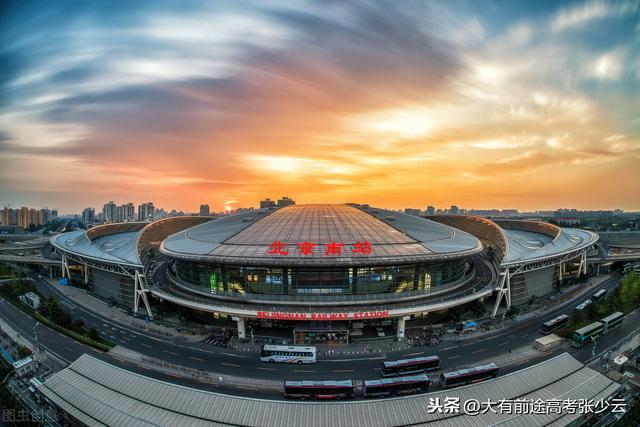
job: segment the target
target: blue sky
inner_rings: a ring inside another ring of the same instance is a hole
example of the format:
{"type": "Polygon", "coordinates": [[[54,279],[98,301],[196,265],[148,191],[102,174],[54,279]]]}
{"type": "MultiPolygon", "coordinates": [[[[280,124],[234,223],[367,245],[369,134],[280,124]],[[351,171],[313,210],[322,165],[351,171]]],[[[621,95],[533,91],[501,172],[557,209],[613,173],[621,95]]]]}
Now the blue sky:
{"type": "Polygon", "coordinates": [[[640,1],[362,2],[64,2],[7,1],[2,3],[0,58],[0,203],[57,207],[70,212],[111,200],[140,202],[150,199],[163,206],[194,211],[204,201],[217,210],[253,205],[264,196],[290,195],[300,202],[363,202],[398,208],[430,204],[531,209],[560,207],[640,209],[640,1]]]}

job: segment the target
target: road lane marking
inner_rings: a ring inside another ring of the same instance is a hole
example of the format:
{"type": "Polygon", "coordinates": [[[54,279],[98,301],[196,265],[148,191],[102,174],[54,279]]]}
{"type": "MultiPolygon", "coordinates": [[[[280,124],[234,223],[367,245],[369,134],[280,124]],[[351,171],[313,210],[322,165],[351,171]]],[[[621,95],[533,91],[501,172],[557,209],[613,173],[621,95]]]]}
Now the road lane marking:
{"type": "Polygon", "coordinates": [[[424,352],[418,352],[414,353],[406,354],[404,356],[408,357],[411,356],[416,356],[424,354],[424,352]]]}
{"type": "Polygon", "coordinates": [[[446,359],[454,359],[459,358],[462,356],[460,355],[453,355],[455,356],[451,356],[446,359]]]}
{"type": "Polygon", "coordinates": [[[387,359],[387,356],[379,356],[375,357],[362,358],[342,359],[319,359],[323,362],[348,362],[364,360],[382,360],[387,359]]]}
{"type": "Polygon", "coordinates": [[[163,352],[173,355],[177,356],[178,354],[176,352],[165,350],[163,350],[163,352]]]}
{"type": "Polygon", "coordinates": [[[203,359],[192,356],[188,357],[193,360],[202,361],[203,361],[203,359]]]}
{"type": "Polygon", "coordinates": [[[250,386],[236,385],[237,388],[240,388],[250,390],[258,390],[258,388],[252,387],[250,386]]]}
{"type": "Polygon", "coordinates": [[[257,367],[255,368],[259,370],[270,371],[274,371],[277,369],[273,368],[259,367],[257,367]]]}
{"type": "Polygon", "coordinates": [[[67,346],[64,346],[65,349],[71,352],[75,351],[74,350],[67,346]]]}
{"type": "Polygon", "coordinates": [[[245,355],[235,354],[223,352],[218,353],[220,354],[235,357],[246,358],[247,356],[245,355]]]}
{"type": "Polygon", "coordinates": [[[140,345],[150,348],[152,348],[152,346],[145,343],[140,343],[140,345]]]}
{"type": "Polygon", "coordinates": [[[355,371],[352,369],[345,369],[343,370],[334,370],[331,372],[338,373],[351,373],[355,371]]]}
{"type": "Polygon", "coordinates": [[[137,364],[137,366],[144,369],[148,370],[151,369],[143,365],[139,364],[137,364]]]}
{"type": "Polygon", "coordinates": [[[239,369],[240,365],[236,364],[222,362],[221,365],[233,367],[238,367],[239,369]]]}
{"type": "Polygon", "coordinates": [[[294,369],[294,372],[303,373],[313,373],[316,371],[314,370],[310,370],[298,369],[294,369]]]}
{"type": "Polygon", "coordinates": [[[455,346],[451,346],[453,347],[447,347],[440,350],[440,351],[444,351],[454,349],[457,347],[455,346]]]}
{"type": "Polygon", "coordinates": [[[498,344],[498,346],[502,346],[505,345],[510,344],[510,341],[506,341],[508,342],[503,342],[498,344]]]}
{"type": "Polygon", "coordinates": [[[486,348],[482,348],[484,349],[480,349],[472,352],[475,353],[473,354],[481,352],[486,351],[486,348]]]}

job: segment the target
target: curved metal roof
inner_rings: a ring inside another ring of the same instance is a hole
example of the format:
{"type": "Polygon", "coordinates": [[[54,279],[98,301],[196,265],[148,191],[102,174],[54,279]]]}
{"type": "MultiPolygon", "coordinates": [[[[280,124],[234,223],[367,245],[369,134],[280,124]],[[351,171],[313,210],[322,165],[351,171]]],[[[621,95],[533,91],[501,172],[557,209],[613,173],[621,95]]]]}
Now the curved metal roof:
{"type": "Polygon", "coordinates": [[[214,217],[204,217],[183,216],[166,218],[148,223],[135,222],[129,223],[116,223],[97,226],[87,230],[78,230],[53,236],[50,240],[51,244],[61,251],[81,257],[100,262],[135,268],[141,267],[140,253],[141,247],[150,245],[154,239],[159,240],[176,231],[206,221],[211,221],[214,217]]]}
{"type": "Polygon", "coordinates": [[[124,232],[100,236],[93,241],[88,238],[85,230],[77,230],[70,232],[64,233],[51,237],[51,243],[60,250],[74,254],[84,258],[89,258],[98,261],[136,267],[140,266],[140,262],[135,243],[139,232],[124,232]]]}
{"type": "Polygon", "coordinates": [[[561,228],[559,233],[554,239],[545,234],[528,231],[513,229],[504,229],[508,240],[508,250],[502,262],[503,265],[507,265],[520,264],[539,261],[551,258],[564,256],[564,255],[579,251],[596,243],[598,239],[598,234],[586,230],[569,228],[561,228]]]}
{"type": "Polygon", "coordinates": [[[595,244],[599,238],[598,234],[586,230],[569,228],[563,228],[544,222],[528,220],[493,219],[468,215],[444,215],[433,217],[435,221],[456,226],[469,232],[482,239],[488,239],[502,251],[500,263],[504,267],[520,266],[562,257],[576,253],[595,244]]]}
{"type": "Polygon", "coordinates": [[[502,400],[528,402],[569,399],[573,401],[606,399],[618,391],[622,386],[565,353],[532,366],[483,382],[448,390],[382,399],[335,402],[317,402],[281,401],[239,397],[191,388],[158,380],[120,368],[86,354],[61,371],[49,377],[38,389],[52,402],[81,422],[90,425],[116,425],[167,426],[183,425],[206,426],[232,425],[253,426],[344,426],[361,425],[372,427],[411,425],[478,427],[489,425],[532,427],[543,425],[565,426],[574,424],[581,416],[580,411],[557,407],[558,411],[529,412],[497,411],[497,402],[502,400]],[[455,398],[460,404],[459,411],[426,411],[435,404],[449,398],[455,398]],[[481,402],[495,402],[492,410],[480,410],[465,414],[465,403],[470,400],[481,402]]]}
{"type": "Polygon", "coordinates": [[[467,233],[448,226],[403,213],[354,205],[296,205],[274,210],[260,210],[226,217],[196,226],[168,237],[161,246],[161,251],[171,257],[208,262],[248,265],[291,265],[314,266],[343,265],[377,265],[440,260],[468,256],[481,251],[482,247],[478,239],[467,233]],[[269,253],[274,242],[280,242],[284,245],[280,254],[269,253]],[[366,242],[371,245],[371,253],[358,252],[356,248],[366,242]],[[302,253],[300,246],[306,242],[314,244],[308,253],[302,253]],[[339,251],[328,253],[328,246],[334,243],[339,244],[339,251]]]}

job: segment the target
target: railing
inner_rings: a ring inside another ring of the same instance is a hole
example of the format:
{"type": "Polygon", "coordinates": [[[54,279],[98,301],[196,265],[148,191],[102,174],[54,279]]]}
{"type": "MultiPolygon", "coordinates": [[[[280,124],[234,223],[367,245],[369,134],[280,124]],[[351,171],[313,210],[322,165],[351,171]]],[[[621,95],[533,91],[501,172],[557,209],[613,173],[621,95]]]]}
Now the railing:
{"type": "MultiPolygon", "coordinates": [[[[495,287],[495,274],[492,273],[488,280],[475,278],[460,292],[448,294],[443,298],[431,298],[431,301],[426,301],[422,298],[419,300],[410,301],[404,300],[395,300],[377,301],[383,305],[367,305],[367,310],[386,310],[398,306],[402,308],[408,308],[422,306],[428,303],[439,303],[456,300],[477,293],[482,292],[487,289],[495,287]]],[[[168,285],[167,280],[160,280],[159,283],[152,279],[148,270],[147,275],[150,288],[154,289],[170,296],[205,305],[239,309],[247,309],[246,303],[252,302],[248,300],[241,301],[238,297],[232,299],[238,302],[227,301],[220,299],[212,299],[213,295],[205,296],[200,292],[196,294],[178,287],[168,285]]],[[[290,311],[303,310],[311,312],[317,311],[320,312],[324,309],[311,301],[307,306],[299,303],[295,305],[295,301],[282,301],[291,304],[290,306],[282,305],[278,305],[268,306],[269,301],[258,301],[262,304],[258,309],[268,311],[290,311]]],[[[342,299],[337,309],[342,312],[357,311],[363,308],[351,305],[346,305],[349,301],[342,299]]]]}
{"type": "Polygon", "coordinates": [[[314,295],[292,294],[267,294],[245,293],[225,291],[213,292],[205,292],[203,288],[186,283],[167,271],[167,279],[176,286],[195,293],[211,298],[250,302],[278,304],[287,303],[336,305],[347,303],[374,304],[380,302],[392,302],[400,300],[404,301],[429,298],[461,287],[475,279],[475,266],[468,274],[453,283],[442,286],[432,287],[425,291],[410,291],[369,294],[338,294],[314,295]]]}

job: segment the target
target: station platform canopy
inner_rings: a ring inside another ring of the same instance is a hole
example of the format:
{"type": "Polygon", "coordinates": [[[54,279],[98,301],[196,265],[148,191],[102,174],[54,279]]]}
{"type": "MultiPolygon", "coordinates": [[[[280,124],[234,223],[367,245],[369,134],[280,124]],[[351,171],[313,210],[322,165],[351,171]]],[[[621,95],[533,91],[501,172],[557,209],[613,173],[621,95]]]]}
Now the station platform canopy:
{"type": "Polygon", "coordinates": [[[226,425],[259,426],[347,426],[360,425],[372,427],[407,425],[452,426],[478,426],[495,425],[521,427],[545,425],[564,426],[575,422],[581,415],[578,411],[571,413],[563,409],[543,414],[519,414],[488,411],[473,416],[461,412],[428,411],[431,402],[438,398],[441,403],[447,398],[458,398],[461,404],[472,399],[480,402],[522,399],[528,400],[607,399],[620,389],[621,385],[585,365],[565,353],[533,366],[484,382],[449,390],[387,399],[313,403],[257,399],[232,396],[190,388],[150,378],[115,366],[85,354],[68,367],[50,377],[37,389],[53,403],[78,421],[90,425],[143,425],[165,426],[186,425],[203,426],[226,425]]]}

